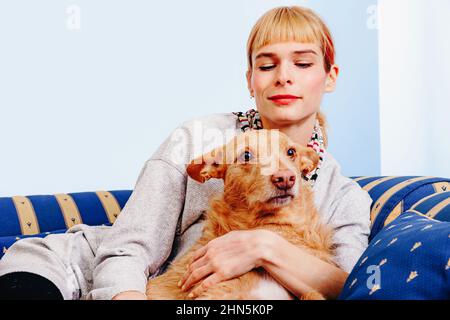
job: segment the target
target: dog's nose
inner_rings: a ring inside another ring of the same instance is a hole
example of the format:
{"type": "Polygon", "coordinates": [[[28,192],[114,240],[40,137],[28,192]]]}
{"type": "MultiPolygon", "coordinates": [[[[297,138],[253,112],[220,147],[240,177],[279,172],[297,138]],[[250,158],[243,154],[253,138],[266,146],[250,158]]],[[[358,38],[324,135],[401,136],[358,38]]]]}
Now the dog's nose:
{"type": "Polygon", "coordinates": [[[271,176],[271,180],[274,185],[279,189],[283,190],[287,190],[293,187],[295,183],[296,178],[292,171],[288,170],[281,170],[271,176]]]}

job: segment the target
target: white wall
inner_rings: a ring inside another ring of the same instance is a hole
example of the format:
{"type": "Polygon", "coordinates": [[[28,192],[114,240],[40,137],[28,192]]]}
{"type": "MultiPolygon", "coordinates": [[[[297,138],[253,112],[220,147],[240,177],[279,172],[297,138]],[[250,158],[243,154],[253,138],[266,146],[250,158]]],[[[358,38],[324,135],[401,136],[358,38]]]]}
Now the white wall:
{"type": "Polygon", "coordinates": [[[381,159],[381,174],[386,175],[430,175],[450,177],[450,36],[449,32],[450,0],[379,0],[379,55],[381,159]]]}

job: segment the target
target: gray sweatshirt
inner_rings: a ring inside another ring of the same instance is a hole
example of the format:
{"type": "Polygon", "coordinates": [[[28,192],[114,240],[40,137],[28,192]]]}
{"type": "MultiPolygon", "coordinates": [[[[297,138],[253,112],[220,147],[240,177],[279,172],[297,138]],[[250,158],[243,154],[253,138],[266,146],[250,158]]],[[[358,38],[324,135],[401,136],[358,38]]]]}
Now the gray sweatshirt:
{"type": "MultiPolygon", "coordinates": [[[[121,292],[131,290],[145,292],[147,279],[163,272],[171,260],[184,253],[200,238],[203,224],[202,213],[207,210],[209,198],[217,193],[223,191],[223,180],[213,179],[201,184],[189,178],[185,171],[185,166],[189,161],[210,150],[225,143],[235,135],[241,133],[241,125],[236,116],[230,113],[216,114],[185,122],[172,133],[146,163],[141,171],[134,189],[128,201],[112,227],[107,229],[98,245],[93,267],[93,287],[87,299],[109,299],[121,292]]],[[[349,272],[367,246],[370,229],[370,205],[372,201],[367,192],[361,189],[357,183],[341,174],[339,164],[326,150],[318,178],[313,187],[316,205],[325,222],[333,225],[335,232],[334,238],[337,248],[335,261],[344,271],[349,272]]],[[[95,227],[85,231],[87,239],[93,242],[100,241],[95,227]]]]}

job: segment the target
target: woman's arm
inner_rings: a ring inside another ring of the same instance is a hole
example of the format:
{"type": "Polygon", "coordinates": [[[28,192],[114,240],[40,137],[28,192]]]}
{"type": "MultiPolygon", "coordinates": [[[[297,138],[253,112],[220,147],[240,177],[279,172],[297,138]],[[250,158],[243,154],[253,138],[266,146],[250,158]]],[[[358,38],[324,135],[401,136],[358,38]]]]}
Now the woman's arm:
{"type": "Polygon", "coordinates": [[[248,230],[244,231],[234,231],[215,239],[195,252],[192,262],[179,284],[183,290],[188,290],[201,280],[200,285],[191,292],[193,298],[197,297],[205,290],[217,283],[237,277],[257,267],[262,267],[275,279],[293,294],[298,297],[311,291],[317,291],[330,300],[338,296],[344,284],[348,274],[340,269],[317,258],[292,244],[277,234],[267,230],[248,230]]]}
{"type": "Polygon", "coordinates": [[[345,271],[314,256],[302,249],[292,244],[277,234],[272,233],[267,244],[267,248],[263,252],[262,262],[261,266],[276,280],[293,294],[298,297],[311,291],[315,291],[319,292],[328,299],[334,299],[338,297],[343,287],[348,275],[345,271]]]}
{"type": "Polygon", "coordinates": [[[88,299],[108,300],[114,298],[120,298],[119,293],[130,291],[145,293],[148,274],[153,274],[166,260],[170,254],[175,236],[177,223],[184,204],[184,195],[187,178],[172,165],[160,159],[150,159],[145,163],[132,194],[114,224],[102,238],[102,241],[97,249],[95,258],[93,262],[93,286],[88,295],[88,299]]]}
{"type": "Polygon", "coordinates": [[[296,247],[280,236],[275,234],[267,248],[266,255],[263,260],[263,267],[278,281],[295,294],[302,293],[306,290],[315,289],[327,298],[332,299],[337,297],[342,289],[348,274],[367,246],[370,229],[370,207],[372,200],[366,191],[362,190],[357,183],[341,176],[342,181],[339,185],[339,190],[330,189],[330,193],[334,194],[334,201],[330,208],[331,217],[328,223],[333,226],[334,230],[333,242],[336,247],[334,260],[340,268],[323,261],[303,250],[296,247]]]}

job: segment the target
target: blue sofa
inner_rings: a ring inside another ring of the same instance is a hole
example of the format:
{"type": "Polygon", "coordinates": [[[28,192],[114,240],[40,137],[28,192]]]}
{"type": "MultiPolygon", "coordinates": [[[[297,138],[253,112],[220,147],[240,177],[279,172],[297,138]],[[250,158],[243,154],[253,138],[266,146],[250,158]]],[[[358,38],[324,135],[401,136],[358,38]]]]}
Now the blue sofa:
{"type": "MultiPolygon", "coordinates": [[[[412,214],[417,215],[422,224],[426,219],[438,223],[442,234],[449,231],[450,222],[450,179],[434,177],[412,176],[386,176],[384,177],[352,177],[357,183],[369,193],[373,200],[371,211],[371,220],[372,224],[369,247],[358,262],[349,277],[341,295],[341,299],[364,299],[379,298],[384,299],[395,298],[397,288],[392,289],[390,295],[379,295],[385,292],[386,285],[367,285],[368,280],[367,269],[361,269],[366,260],[370,260],[370,249],[381,241],[377,236],[387,238],[381,234],[387,231],[388,225],[393,226],[397,220],[412,214]],[[357,279],[357,273],[360,278],[366,274],[365,284],[357,279]]],[[[4,197],[0,198],[0,259],[11,245],[18,240],[29,237],[42,237],[54,233],[62,233],[72,226],[81,223],[92,225],[112,225],[131,194],[132,190],[118,190],[114,191],[104,191],[46,195],[4,197]]],[[[440,257],[426,257],[435,261],[442,259],[448,259],[450,233],[443,244],[443,248],[433,254],[440,257]]],[[[429,292],[419,292],[419,294],[406,295],[402,292],[399,298],[415,299],[442,298],[447,292],[437,296],[428,296],[429,292]]],[[[450,288],[450,282],[445,283],[450,279],[450,268],[445,265],[443,269],[443,274],[439,273],[438,285],[442,283],[450,288]]],[[[392,253],[393,245],[389,241],[381,254],[392,253]]],[[[407,279],[407,283],[419,283],[416,271],[410,271],[415,282],[407,279]]],[[[381,261],[374,267],[387,268],[389,264],[381,261]]],[[[398,272],[397,268],[402,268],[402,263],[395,263],[395,272],[391,270],[390,273],[398,272]]],[[[410,236],[414,237],[422,233],[413,231],[410,236]]],[[[412,239],[416,247],[422,242],[412,239]]],[[[429,235],[437,235],[429,231],[429,235]]],[[[383,281],[388,284],[393,281],[383,281]]],[[[418,252],[426,250],[415,250],[418,252]]]]}

